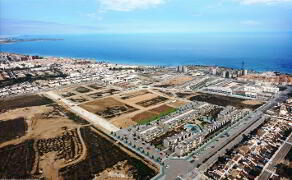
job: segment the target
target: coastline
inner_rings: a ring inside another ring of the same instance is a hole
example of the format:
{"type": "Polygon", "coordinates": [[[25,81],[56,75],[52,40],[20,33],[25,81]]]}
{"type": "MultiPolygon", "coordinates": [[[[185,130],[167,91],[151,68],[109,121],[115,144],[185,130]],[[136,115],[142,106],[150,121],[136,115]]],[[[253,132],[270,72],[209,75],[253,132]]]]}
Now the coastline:
{"type": "Polygon", "coordinates": [[[0,40],[0,44],[10,44],[24,42],[28,42],[43,41],[61,41],[65,39],[53,38],[38,38],[34,39],[36,38],[30,39],[14,39],[4,38],[0,40]]]}
{"type": "MultiPolygon", "coordinates": [[[[200,66],[213,67],[217,67],[231,69],[240,69],[240,67],[232,66],[233,65],[228,66],[217,64],[211,64],[205,63],[207,64],[202,63],[194,64],[184,64],[186,63],[180,64],[165,64],[151,63],[152,61],[149,63],[139,63],[139,61],[134,62],[130,60],[131,61],[125,60],[113,60],[97,59],[93,57],[89,57],[67,56],[59,56],[51,55],[36,53],[22,53],[6,51],[5,52],[0,50],[0,52],[5,53],[10,53],[24,55],[36,56],[40,56],[46,58],[67,58],[75,60],[86,60],[98,62],[103,62],[113,64],[123,65],[142,66],[158,66],[171,67],[175,67],[180,65],[189,66],[200,66]]],[[[269,72],[276,72],[278,73],[292,75],[292,69],[291,72],[281,71],[262,69],[256,69],[246,68],[247,70],[258,73],[269,72]]]]}

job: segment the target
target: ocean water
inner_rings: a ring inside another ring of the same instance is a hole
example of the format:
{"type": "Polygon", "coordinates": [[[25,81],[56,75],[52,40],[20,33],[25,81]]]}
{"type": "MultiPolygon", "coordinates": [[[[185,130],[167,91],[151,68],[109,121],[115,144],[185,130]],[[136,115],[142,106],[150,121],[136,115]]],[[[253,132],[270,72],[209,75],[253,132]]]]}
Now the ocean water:
{"type": "Polygon", "coordinates": [[[98,61],[106,61],[116,63],[131,64],[154,65],[185,65],[189,64],[200,65],[213,65],[230,67],[235,68],[241,68],[243,60],[247,69],[259,71],[277,71],[285,73],[292,73],[292,33],[187,33],[183,34],[179,33],[172,33],[170,34],[99,34],[77,35],[33,36],[23,36],[26,38],[62,38],[62,41],[48,41],[22,42],[10,44],[4,44],[0,45],[1,52],[11,52],[24,54],[50,56],[88,58],[95,59],[98,61]]]}

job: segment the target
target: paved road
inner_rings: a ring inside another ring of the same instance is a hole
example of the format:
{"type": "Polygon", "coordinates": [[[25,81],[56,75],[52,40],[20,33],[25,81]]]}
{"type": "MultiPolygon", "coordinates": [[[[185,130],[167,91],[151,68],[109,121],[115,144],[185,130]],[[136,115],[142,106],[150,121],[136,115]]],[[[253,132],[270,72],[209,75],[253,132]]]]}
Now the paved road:
{"type": "Polygon", "coordinates": [[[164,178],[160,178],[162,179],[167,180],[175,180],[177,176],[185,174],[193,169],[194,169],[194,167],[189,161],[185,160],[179,160],[169,159],[164,161],[165,164],[168,168],[165,169],[165,174],[166,174],[164,178]]]}

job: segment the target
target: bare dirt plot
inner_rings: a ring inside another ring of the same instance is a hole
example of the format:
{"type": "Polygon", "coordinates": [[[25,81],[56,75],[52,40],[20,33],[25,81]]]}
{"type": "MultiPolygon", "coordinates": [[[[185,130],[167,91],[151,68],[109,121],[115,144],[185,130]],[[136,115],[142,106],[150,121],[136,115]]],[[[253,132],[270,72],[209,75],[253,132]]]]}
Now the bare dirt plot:
{"type": "Polygon", "coordinates": [[[93,101],[80,105],[80,107],[81,107],[92,113],[96,114],[103,117],[107,119],[109,119],[120,116],[120,115],[136,111],[137,109],[133,107],[118,101],[113,98],[109,97],[109,98],[100,99],[93,101]]]}
{"type": "Polygon", "coordinates": [[[191,76],[181,76],[183,77],[178,77],[173,79],[169,81],[169,84],[177,85],[184,84],[184,83],[193,79],[191,76]]]}
{"type": "Polygon", "coordinates": [[[123,99],[123,100],[132,98],[143,95],[151,93],[149,91],[145,90],[139,90],[141,91],[136,91],[131,93],[123,94],[121,95],[121,99],[123,99]]]}
{"type": "Polygon", "coordinates": [[[141,101],[135,104],[145,107],[148,107],[164,102],[168,100],[169,99],[161,96],[159,96],[148,100],[141,101]]]}
{"type": "Polygon", "coordinates": [[[176,93],[176,96],[180,98],[186,98],[192,95],[195,95],[192,93],[191,93],[180,92],[176,93]]]}
{"type": "Polygon", "coordinates": [[[4,78],[1,72],[0,74],[0,81],[4,80],[4,78]]]}
{"type": "Polygon", "coordinates": [[[59,135],[63,133],[63,127],[72,128],[76,128],[83,124],[88,124],[87,121],[82,119],[70,112],[69,112],[57,105],[54,104],[49,106],[43,106],[23,108],[17,109],[1,114],[1,119],[3,114],[6,119],[21,118],[26,119],[27,125],[27,130],[25,135],[6,142],[0,144],[0,147],[4,147],[5,145],[12,144],[17,144],[21,142],[26,139],[32,139],[51,138],[59,135]]]}
{"type": "Polygon", "coordinates": [[[129,180],[134,180],[134,178],[129,176],[129,172],[131,172],[131,170],[132,166],[128,164],[128,162],[126,159],[125,161],[121,161],[114,165],[113,167],[105,169],[104,171],[98,174],[98,175],[94,180],[129,180]]]}
{"type": "Polygon", "coordinates": [[[66,98],[69,97],[76,95],[77,94],[75,94],[71,92],[65,92],[61,94],[61,96],[66,98]]]}
{"type": "Polygon", "coordinates": [[[257,104],[243,103],[247,101],[246,100],[237,98],[224,96],[210,94],[202,93],[198,93],[200,94],[191,97],[190,100],[193,100],[207,102],[211,104],[215,104],[221,106],[226,106],[230,105],[239,108],[245,108],[256,109],[262,105],[262,103],[257,104]]]}
{"type": "Polygon", "coordinates": [[[100,98],[113,95],[118,93],[121,91],[114,89],[107,89],[94,93],[88,95],[88,96],[94,99],[100,98]]]}
{"type": "MultiPolygon", "coordinates": [[[[80,155],[84,148],[81,147],[79,137],[76,132],[76,129],[87,122],[56,104],[51,104],[49,105],[37,106],[14,109],[1,114],[0,119],[5,118],[7,122],[11,123],[13,118],[18,118],[25,119],[27,123],[27,131],[23,136],[0,143],[0,173],[0,178],[39,178],[43,176],[47,179],[61,179],[58,174],[58,169],[67,163],[73,161],[78,161],[78,158],[82,158],[80,155]],[[33,140],[33,147],[28,147],[26,142],[33,140]],[[7,158],[2,161],[1,156],[8,152],[7,158]],[[20,150],[16,151],[9,150],[6,152],[7,147],[14,149],[15,148],[20,150]],[[2,176],[2,172],[8,173],[2,176]],[[73,129],[72,131],[66,129],[73,129]],[[1,168],[5,169],[3,172],[1,168]],[[30,153],[27,156],[26,153],[30,153]],[[18,172],[16,174],[12,172],[18,172]]],[[[7,133],[2,137],[6,138],[10,134],[7,133]]],[[[18,132],[23,132],[21,128],[18,132]]]]}
{"type": "Polygon", "coordinates": [[[91,91],[93,91],[85,87],[81,86],[78,87],[74,90],[80,93],[87,93],[91,91]]]}
{"type": "Polygon", "coordinates": [[[148,93],[146,94],[134,97],[130,99],[127,99],[126,101],[131,103],[135,103],[148,100],[158,97],[158,95],[156,94],[150,93],[148,93]]]}
{"type": "Polygon", "coordinates": [[[64,179],[93,179],[97,173],[97,176],[109,175],[111,174],[104,174],[104,170],[110,168],[112,173],[116,173],[122,170],[124,174],[130,178],[141,180],[146,180],[151,178],[156,175],[156,172],[150,168],[140,160],[132,156],[125,152],[115,144],[107,138],[98,134],[89,127],[83,127],[81,131],[82,136],[86,144],[87,150],[87,155],[85,160],[73,165],[65,167],[60,170],[60,175],[62,175],[64,179]],[[115,172],[115,168],[118,164],[127,164],[126,166],[122,166],[115,172]],[[127,166],[131,166],[130,168],[127,166]]]}
{"type": "Polygon", "coordinates": [[[15,178],[20,179],[33,178],[35,177],[31,175],[31,172],[33,168],[35,160],[35,152],[33,146],[34,141],[32,140],[28,140],[18,145],[10,145],[0,149],[0,179],[13,179],[15,178]]]}
{"type": "Polygon", "coordinates": [[[162,83],[161,85],[164,86],[162,85],[167,86],[171,86],[180,85],[185,83],[193,79],[191,76],[179,76],[181,77],[177,77],[162,83]]]}
{"type": "Polygon", "coordinates": [[[117,118],[113,118],[110,122],[116,126],[116,127],[123,128],[127,128],[131,126],[138,124],[130,118],[126,117],[127,118],[123,117],[119,117],[117,118]]]}
{"type": "Polygon", "coordinates": [[[126,82],[120,82],[113,84],[117,87],[119,87],[123,89],[135,88],[136,86],[134,84],[126,82]]]}
{"type": "Polygon", "coordinates": [[[242,102],[243,104],[250,105],[254,105],[254,106],[258,105],[262,105],[262,102],[254,100],[246,100],[242,102]]]}
{"type": "Polygon", "coordinates": [[[78,159],[81,155],[84,150],[82,146],[82,144],[78,134],[77,129],[73,129],[67,130],[69,129],[64,128],[64,131],[62,135],[54,137],[54,138],[41,139],[37,140],[36,145],[38,153],[40,156],[44,156],[50,154],[48,153],[52,153],[55,155],[54,156],[53,160],[57,161],[61,161],[59,165],[66,164],[67,164],[78,159]]]}
{"type": "Polygon", "coordinates": [[[81,103],[89,101],[85,98],[81,96],[74,96],[76,97],[69,98],[69,100],[75,103],[81,103]]]}
{"type": "Polygon", "coordinates": [[[96,90],[102,89],[102,87],[98,85],[94,84],[89,85],[87,86],[96,90]]]}
{"type": "Polygon", "coordinates": [[[21,118],[11,119],[13,120],[0,121],[0,143],[11,140],[12,139],[23,136],[25,133],[27,129],[27,124],[24,118],[22,116],[21,118]]]}
{"type": "Polygon", "coordinates": [[[5,99],[1,100],[0,103],[0,114],[9,110],[13,110],[13,109],[29,107],[35,106],[39,106],[53,103],[53,101],[43,96],[37,95],[31,95],[27,96],[21,96],[5,99]]]}
{"type": "Polygon", "coordinates": [[[165,91],[158,89],[152,89],[158,92],[163,94],[164,95],[171,97],[175,96],[171,93],[173,92],[168,91],[165,91]]]}
{"type": "Polygon", "coordinates": [[[177,100],[175,100],[167,104],[170,106],[175,107],[173,108],[179,107],[188,103],[183,101],[177,100]]]}

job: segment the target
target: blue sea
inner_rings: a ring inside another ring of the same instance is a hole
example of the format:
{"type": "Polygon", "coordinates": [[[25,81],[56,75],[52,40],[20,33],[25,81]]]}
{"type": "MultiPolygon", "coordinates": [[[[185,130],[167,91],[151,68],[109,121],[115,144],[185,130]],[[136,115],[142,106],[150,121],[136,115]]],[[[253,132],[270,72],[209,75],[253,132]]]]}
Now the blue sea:
{"type": "Polygon", "coordinates": [[[241,68],[243,60],[247,69],[259,71],[276,71],[286,73],[292,73],[292,33],[183,33],[171,33],[169,34],[98,34],[76,35],[62,35],[22,36],[22,38],[62,38],[62,41],[46,41],[24,42],[9,44],[2,44],[0,47],[1,52],[9,52],[34,55],[68,57],[87,58],[116,63],[131,64],[154,65],[187,65],[191,64],[196,65],[213,65],[230,67],[235,68],[241,68]]]}

